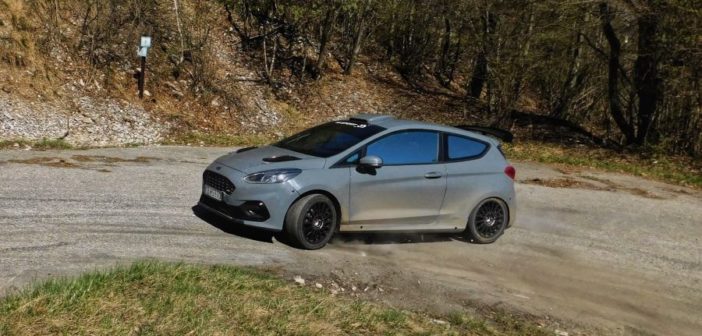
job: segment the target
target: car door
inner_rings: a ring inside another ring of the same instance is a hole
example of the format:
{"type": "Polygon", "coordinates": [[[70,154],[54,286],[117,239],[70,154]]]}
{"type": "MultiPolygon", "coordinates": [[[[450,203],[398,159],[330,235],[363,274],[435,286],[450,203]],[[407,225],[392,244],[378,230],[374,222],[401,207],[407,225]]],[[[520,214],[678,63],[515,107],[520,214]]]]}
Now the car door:
{"type": "Polygon", "coordinates": [[[363,151],[365,156],[374,155],[383,159],[383,167],[368,171],[360,168],[351,169],[350,188],[350,230],[402,230],[431,229],[436,222],[446,189],[446,169],[439,159],[440,134],[434,131],[420,130],[410,130],[392,133],[367,145],[363,151]]]}
{"type": "Polygon", "coordinates": [[[465,227],[469,214],[487,191],[494,189],[495,179],[491,176],[503,174],[501,169],[490,162],[482,159],[489,149],[489,143],[461,135],[445,133],[445,153],[447,188],[438,220],[441,226],[461,228],[465,227]]]}

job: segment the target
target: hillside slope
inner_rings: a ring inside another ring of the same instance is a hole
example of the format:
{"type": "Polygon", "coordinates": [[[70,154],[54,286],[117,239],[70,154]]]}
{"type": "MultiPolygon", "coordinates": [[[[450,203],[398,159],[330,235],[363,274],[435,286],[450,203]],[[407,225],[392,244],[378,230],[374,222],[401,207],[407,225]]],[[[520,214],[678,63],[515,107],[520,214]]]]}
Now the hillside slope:
{"type": "Polygon", "coordinates": [[[100,32],[111,27],[105,22],[96,24],[91,33],[82,16],[93,16],[99,21],[99,10],[76,1],[67,1],[58,12],[58,19],[53,25],[47,24],[53,14],[49,2],[38,1],[31,5],[18,0],[0,0],[0,140],[61,138],[74,145],[98,146],[155,143],[178,139],[184,134],[193,133],[239,137],[244,141],[249,138],[279,136],[321,121],[358,113],[389,113],[416,119],[440,121],[456,121],[465,117],[476,120],[481,116],[466,113],[463,98],[444,92],[430,94],[411,87],[386,63],[361,58],[353,75],[343,75],[338,64],[330,64],[326,75],[319,80],[300,79],[283,68],[277,85],[273,87],[263,80],[259,70],[263,67],[257,54],[243,51],[238,36],[230,27],[224,7],[215,1],[196,2],[181,1],[182,26],[191,26],[190,38],[207,40],[199,50],[190,51],[189,59],[173,62],[178,53],[177,25],[171,2],[156,3],[153,7],[163,15],[157,24],[126,24],[112,36],[100,32]],[[149,54],[146,77],[146,98],[138,99],[135,74],[139,69],[135,50],[140,30],[152,30],[154,45],[149,54]],[[100,40],[87,46],[86,39],[100,40]],[[199,16],[204,10],[209,14],[206,19],[199,16]]]}

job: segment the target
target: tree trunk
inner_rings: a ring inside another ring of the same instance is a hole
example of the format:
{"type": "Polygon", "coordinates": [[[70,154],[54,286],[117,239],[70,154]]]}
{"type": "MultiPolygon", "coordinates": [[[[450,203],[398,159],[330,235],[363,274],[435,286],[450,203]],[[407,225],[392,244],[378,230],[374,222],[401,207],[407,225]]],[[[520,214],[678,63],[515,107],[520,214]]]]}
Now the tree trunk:
{"type": "Polygon", "coordinates": [[[184,59],[185,47],[184,41],[179,12],[179,5],[178,0],[173,0],[173,5],[176,18],[177,27],[179,35],[181,48],[180,53],[179,64],[183,62],[184,59]]]}
{"type": "Polygon", "coordinates": [[[608,101],[611,115],[617,125],[625,137],[626,144],[630,144],[634,142],[635,138],[633,127],[629,123],[624,117],[619,96],[619,71],[620,65],[621,43],[616,34],[611,23],[612,15],[609,5],[605,2],[601,2],[599,6],[601,17],[603,32],[608,42],[610,49],[608,60],[608,101]]]}
{"type": "Polygon", "coordinates": [[[469,86],[469,96],[478,100],[483,90],[487,75],[487,60],[483,51],[480,51],[476,56],[474,62],[474,67],[472,75],[469,86]]]}
{"type": "Polygon", "coordinates": [[[321,77],[323,70],[324,63],[326,51],[328,43],[337,13],[338,7],[334,3],[327,11],[323,22],[322,27],[318,57],[315,67],[316,75],[316,79],[322,78],[321,77]]]}
{"type": "Polygon", "coordinates": [[[636,144],[643,145],[652,127],[652,122],[655,116],[658,103],[661,99],[660,80],[658,73],[658,49],[656,40],[657,36],[658,22],[658,17],[653,14],[646,14],[638,17],[638,55],[635,62],[634,75],[634,83],[638,97],[638,120],[636,140],[636,144]]]}
{"type": "Polygon", "coordinates": [[[520,97],[521,93],[523,89],[523,84],[525,73],[527,69],[528,60],[530,49],[531,43],[531,37],[533,33],[535,16],[533,6],[530,11],[526,33],[523,37],[524,43],[522,47],[521,58],[518,63],[518,71],[516,75],[516,79],[514,81],[512,96],[511,100],[510,105],[516,105],[520,97]]]}
{"type": "Polygon", "coordinates": [[[344,75],[351,75],[356,56],[360,50],[361,46],[362,38],[365,28],[365,20],[368,13],[368,9],[370,4],[370,0],[367,0],[364,5],[363,9],[359,13],[358,21],[357,26],[353,40],[352,47],[347,58],[347,62],[344,71],[344,75]]]}
{"type": "Polygon", "coordinates": [[[437,78],[442,86],[447,87],[450,85],[451,81],[450,77],[446,75],[450,70],[446,69],[449,67],[449,57],[451,42],[451,24],[449,19],[446,16],[444,19],[444,33],[442,39],[442,45],[440,58],[437,64],[435,71],[436,78],[437,78]]]}
{"type": "Polygon", "coordinates": [[[489,8],[485,8],[485,13],[482,18],[483,30],[483,39],[481,48],[474,60],[474,67],[469,86],[469,96],[475,99],[479,99],[489,75],[487,52],[493,48],[493,40],[492,35],[496,29],[497,24],[497,20],[490,12],[489,8]]]}
{"type": "Polygon", "coordinates": [[[567,75],[561,90],[555,107],[551,112],[551,116],[558,118],[563,118],[566,111],[572,100],[576,87],[581,80],[583,76],[579,75],[581,63],[583,40],[584,33],[583,28],[589,20],[590,13],[585,10],[583,22],[578,22],[579,26],[577,30],[575,41],[572,52],[567,75]]]}

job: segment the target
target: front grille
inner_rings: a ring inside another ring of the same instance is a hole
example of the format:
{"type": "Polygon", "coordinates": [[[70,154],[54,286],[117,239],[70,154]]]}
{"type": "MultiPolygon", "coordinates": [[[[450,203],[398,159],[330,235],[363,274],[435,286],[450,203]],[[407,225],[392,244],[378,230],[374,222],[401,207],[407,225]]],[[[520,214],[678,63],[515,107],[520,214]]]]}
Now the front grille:
{"type": "Polygon", "coordinates": [[[230,194],[235,190],[235,186],[229,179],[224,176],[214,172],[206,170],[203,175],[203,183],[225,193],[230,194]]]}

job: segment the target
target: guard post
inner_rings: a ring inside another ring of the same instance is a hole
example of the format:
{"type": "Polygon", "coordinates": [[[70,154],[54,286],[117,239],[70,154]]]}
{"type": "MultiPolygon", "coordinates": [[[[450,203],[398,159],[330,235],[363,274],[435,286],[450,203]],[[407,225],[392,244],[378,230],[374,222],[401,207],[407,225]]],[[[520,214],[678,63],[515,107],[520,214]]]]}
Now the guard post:
{"type": "Polygon", "coordinates": [[[143,100],[144,87],[146,67],[146,59],[148,50],[151,46],[151,36],[141,36],[139,49],[138,50],[138,55],[140,58],[141,66],[138,81],[139,98],[143,100]]]}

